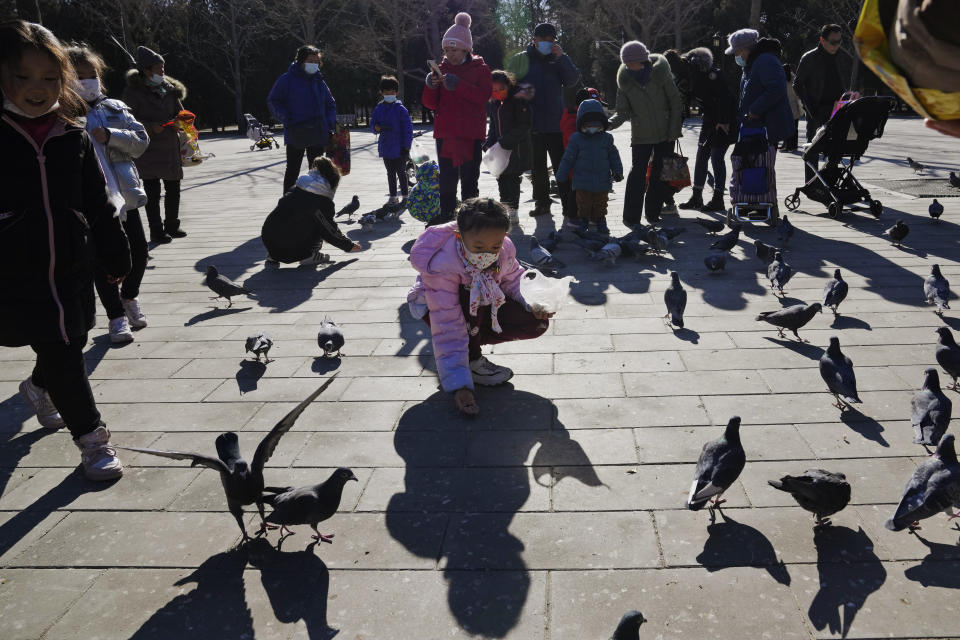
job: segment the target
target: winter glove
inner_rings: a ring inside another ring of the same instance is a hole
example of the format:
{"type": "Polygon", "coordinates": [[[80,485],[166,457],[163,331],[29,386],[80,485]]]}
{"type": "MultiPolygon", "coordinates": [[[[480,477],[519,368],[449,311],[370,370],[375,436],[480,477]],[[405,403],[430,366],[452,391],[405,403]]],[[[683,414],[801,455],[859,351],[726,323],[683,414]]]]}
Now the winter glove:
{"type": "Polygon", "coordinates": [[[613,180],[616,182],[619,182],[623,180],[624,178],[625,177],[621,174],[617,174],[613,176],[613,180]]]}
{"type": "Polygon", "coordinates": [[[454,91],[459,83],[459,77],[454,74],[450,73],[446,73],[443,80],[445,88],[450,91],[454,91]]]}

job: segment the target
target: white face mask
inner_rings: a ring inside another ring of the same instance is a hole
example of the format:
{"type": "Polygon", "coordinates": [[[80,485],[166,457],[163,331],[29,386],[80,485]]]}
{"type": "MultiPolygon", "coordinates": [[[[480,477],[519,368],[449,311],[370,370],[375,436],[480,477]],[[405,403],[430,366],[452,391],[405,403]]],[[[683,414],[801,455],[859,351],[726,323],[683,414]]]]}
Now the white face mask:
{"type": "Polygon", "coordinates": [[[27,113],[21,109],[14,103],[5,97],[3,101],[3,109],[22,117],[31,118],[41,117],[54,111],[59,108],[59,101],[57,101],[50,106],[43,114],[33,115],[27,113]]]}
{"type": "Polygon", "coordinates": [[[155,74],[150,76],[146,79],[147,84],[154,85],[154,86],[159,85],[164,81],[164,75],[155,74]]]}
{"type": "Polygon", "coordinates": [[[319,68],[319,63],[304,63],[304,70],[306,74],[312,75],[318,72],[319,68]]]}
{"type": "Polygon", "coordinates": [[[74,88],[80,96],[87,102],[92,102],[101,95],[101,87],[99,78],[79,80],[78,86],[74,88]]]}

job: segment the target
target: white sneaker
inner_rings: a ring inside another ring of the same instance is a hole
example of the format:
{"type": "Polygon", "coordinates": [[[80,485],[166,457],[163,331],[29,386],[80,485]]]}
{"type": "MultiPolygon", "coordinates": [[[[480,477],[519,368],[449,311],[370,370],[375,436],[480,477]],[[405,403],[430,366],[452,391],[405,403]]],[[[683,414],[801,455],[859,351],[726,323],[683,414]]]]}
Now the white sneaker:
{"type": "Polygon", "coordinates": [[[481,356],[480,358],[469,363],[474,383],[485,386],[493,386],[505,383],[513,377],[513,371],[506,367],[496,365],[492,363],[485,357],[481,356]]]}
{"type": "Polygon", "coordinates": [[[122,316],[109,321],[109,335],[111,343],[119,344],[132,342],[135,339],[126,316],[122,316]]]}
{"type": "Polygon", "coordinates": [[[330,263],[331,259],[329,255],[322,252],[318,249],[314,251],[313,255],[300,261],[299,264],[302,266],[314,266],[322,264],[330,263]]]}
{"type": "Polygon", "coordinates": [[[82,463],[86,477],[91,480],[97,481],[117,479],[123,475],[123,466],[109,440],[111,435],[105,426],[101,425],[97,429],[74,440],[75,445],[80,449],[82,463]]]}
{"type": "Polygon", "coordinates": [[[52,401],[47,391],[33,383],[29,377],[20,384],[19,389],[21,395],[28,404],[34,409],[38,421],[44,428],[59,429],[64,427],[65,423],[52,401]]]}
{"type": "Polygon", "coordinates": [[[132,299],[122,299],[122,304],[127,319],[132,328],[140,329],[148,326],[148,322],[141,309],[138,298],[132,299]]]}

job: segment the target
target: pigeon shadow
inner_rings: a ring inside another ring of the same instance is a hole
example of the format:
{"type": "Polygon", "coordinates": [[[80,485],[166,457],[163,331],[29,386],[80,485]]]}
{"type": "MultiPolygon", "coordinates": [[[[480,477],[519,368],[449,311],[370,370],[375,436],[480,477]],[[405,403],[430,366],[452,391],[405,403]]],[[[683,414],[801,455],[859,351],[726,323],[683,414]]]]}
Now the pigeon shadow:
{"type": "Polygon", "coordinates": [[[700,334],[696,331],[685,327],[683,328],[674,328],[672,332],[674,336],[681,340],[695,344],[699,343],[700,334]]]}
{"type": "Polygon", "coordinates": [[[697,562],[706,569],[711,572],[734,566],[747,566],[764,568],[775,581],[786,586],[790,586],[791,578],[785,564],[778,558],[771,542],[757,529],[733,520],[721,511],[721,520],[707,526],[709,536],[704,545],[703,551],[696,557],[697,562]]]}
{"type": "Polygon", "coordinates": [[[844,424],[867,440],[876,442],[884,447],[890,447],[890,443],[880,434],[885,430],[882,424],[870,417],[853,408],[849,408],[841,413],[840,419],[844,424]]]}
{"type": "Polygon", "coordinates": [[[306,627],[307,637],[311,640],[329,640],[340,632],[328,625],[327,616],[330,576],[327,566],[315,553],[316,541],[311,542],[304,550],[296,552],[281,552],[263,538],[256,538],[245,545],[250,565],[259,570],[261,581],[277,620],[285,624],[291,624],[302,620],[306,627]]]}
{"type": "Polygon", "coordinates": [[[240,362],[239,368],[235,376],[240,394],[242,395],[249,392],[254,391],[258,388],[258,382],[266,372],[267,366],[265,362],[254,360],[245,359],[240,362]]]}
{"type": "Polygon", "coordinates": [[[871,324],[861,319],[841,314],[834,317],[830,327],[836,329],[863,329],[868,331],[872,330],[871,324]]]}
{"type": "Polygon", "coordinates": [[[472,418],[458,414],[448,393],[438,393],[404,411],[395,430],[394,447],[406,464],[402,488],[390,498],[386,512],[386,525],[390,535],[414,555],[439,561],[448,584],[448,607],[461,628],[473,635],[491,638],[505,638],[520,619],[532,582],[523,557],[525,543],[509,530],[515,515],[530,499],[534,482],[545,487],[573,478],[591,487],[602,485],[583,449],[559,421],[556,407],[546,398],[505,385],[476,392],[481,414],[472,418]],[[424,526],[425,516],[437,530],[435,535],[424,526]],[[526,465],[533,451],[532,466],[526,465]]]}
{"type": "Polygon", "coordinates": [[[764,336],[764,339],[795,352],[798,354],[818,362],[824,353],[824,349],[812,344],[798,341],[794,339],[792,340],[764,336]]]}
{"type": "Polygon", "coordinates": [[[920,564],[909,568],[904,571],[905,578],[919,583],[925,587],[937,587],[953,589],[960,589],[960,550],[960,543],[952,544],[935,543],[924,538],[915,531],[914,535],[930,550],[929,554],[922,559],[920,564]]]}
{"type": "Polygon", "coordinates": [[[411,239],[403,244],[400,249],[405,253],[409,255],[412,250],[412,248],[416,241],[415,239],[411,239]]]}
{"type": "Polygon", "coordinates": [[[953,331],[960,331],[960,318],[957,318],[944,315],[941,318],[942,322],[950,327],[953,331]]]}
{"type": "Polygon", "coordinates": [[[340,356],[329,357],[321,355],[314,358],[314,360],[311,366],[311,371],[322,375],[332,372],[339,368],[342,363],[342,360],[340,356]]]}
{"type": "Polygon", "coordinates": [[[818,529],[814,532],[814,542],[818,555],[817,565],[819,580],[819,589],[808,608],[808,617],[818,632],[826,628],[832,634],[847,637],[857,615],[870,595],[880,589],[887,577],[887,572],[874,551],[875,545],[861,527],[855,531],[847,527],[835,525],[818,529]]]}
{"type": "Polygon", "coordinates": [[[234,307],[217,307],[210,310],[193,316],[188,321],[184,323],[184,326],[192,326],[198,323],[215,318],[227,316],[252,309],[252,307],[244,307],[240,308],[234,307]]]}

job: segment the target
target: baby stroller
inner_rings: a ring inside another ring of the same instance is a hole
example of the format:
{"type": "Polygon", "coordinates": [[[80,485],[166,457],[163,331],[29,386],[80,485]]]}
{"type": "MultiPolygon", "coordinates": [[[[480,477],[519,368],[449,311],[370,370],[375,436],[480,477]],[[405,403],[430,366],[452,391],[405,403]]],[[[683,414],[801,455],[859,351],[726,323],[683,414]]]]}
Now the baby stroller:
{"type": "Polygon", "coordinates": [[[417,139],[428,131],[424,130],[418,132],[413,135],[413,146],[406,160],[405,167],[406,178],[410,187],[414,186],[417,182],[416,173],[419,165],[430,159],[425,150],[417,139]]]}
{"type": "Polygon", "coordinates": [[[250,147],[251,152],[255,149],[268,149],[274,145],[278,150],[280,145],[270,133],[269,128],[261,124],[253,115],[249,113],[244,115],[247,125],[247,129],[246,136],[255,143],[250,147]]]}
{"type": "Polygon", "coordinates": [[[827,205],[830,218],[837,218],[845,208],[861,210],[849,205],[864,203],[871,214],[879,218],[884,208],[879,200],[871,200],[869,191],[861,185],[852,172],[855,164],[866,151],[871,140],[881,137],[890,111],[895,103],[890,97],[872,96],[859,98],[841,106],[826,124],[818,130],[813,140],[805,149],[802,155],[805,164],[814,174],[810,180],[785,199],[784,203],[790,211],[799,208],[801,192],[811,199],[827,205]],[[820,154],[826,156],[825,162],[818,167],[820,154]],[[843,161],[844,157],[849,160],[846,165],[843,161]]]}
{"type": "Polygon", "coordinates": [[[732,218],[739,222],[770,222],[775,199],[776,187],[773,165],[776,149],[770,146],[766,129],[741,126],[739,138],[731,155],[732,170],[734,174],[730,191],[732,208],[731,213],[732,218]]]}

